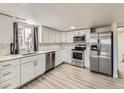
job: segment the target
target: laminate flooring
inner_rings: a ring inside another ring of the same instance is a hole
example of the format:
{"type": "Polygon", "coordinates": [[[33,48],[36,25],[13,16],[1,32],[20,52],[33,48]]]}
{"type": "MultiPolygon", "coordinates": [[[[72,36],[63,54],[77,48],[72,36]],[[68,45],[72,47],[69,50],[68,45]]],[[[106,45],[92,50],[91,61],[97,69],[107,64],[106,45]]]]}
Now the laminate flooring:
{"type": "Polygon", "coordinates": [[[24,89],[123,89],[124,87],[124,79],[115,79],[111,77],[96,73],[92,72],[91,72],[87,69],[81,68],[67,64],[64,63],[64,64],[59,65],[59,66],[52,70],[48,72],[34,80],[23,87],[21,88],[24,89]]]}

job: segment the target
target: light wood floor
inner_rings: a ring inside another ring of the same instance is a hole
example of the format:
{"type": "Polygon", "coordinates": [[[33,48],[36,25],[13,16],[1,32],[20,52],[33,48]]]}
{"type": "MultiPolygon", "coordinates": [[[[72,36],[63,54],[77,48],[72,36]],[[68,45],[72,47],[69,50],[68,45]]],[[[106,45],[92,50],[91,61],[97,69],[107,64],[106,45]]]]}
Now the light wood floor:
{"type": "Polygon", "coordinates": [[[63,64],[59,66],[45,74],[40,77],[39,78],[24,86],[23,89],[88,89],[86,88],[91,89],[105,89],[110,88],[108,89],[119,88],[124,88],[124,79],[114,79],[111,77],[110,77],[100,74],[92,72],[88,71],[90,70],[84,69],[67,64],[63,64]]]}

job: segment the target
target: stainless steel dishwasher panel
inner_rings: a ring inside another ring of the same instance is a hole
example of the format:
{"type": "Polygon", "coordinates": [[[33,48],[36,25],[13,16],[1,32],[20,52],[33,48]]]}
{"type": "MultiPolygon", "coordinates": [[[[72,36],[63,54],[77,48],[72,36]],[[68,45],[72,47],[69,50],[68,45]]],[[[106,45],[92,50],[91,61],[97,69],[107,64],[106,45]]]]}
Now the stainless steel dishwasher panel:
{"type": "Polygon", "coordinates": [[[55,52],[50,52],[46,54],[46,71],[47,71],[55,67],[55,52]]]}

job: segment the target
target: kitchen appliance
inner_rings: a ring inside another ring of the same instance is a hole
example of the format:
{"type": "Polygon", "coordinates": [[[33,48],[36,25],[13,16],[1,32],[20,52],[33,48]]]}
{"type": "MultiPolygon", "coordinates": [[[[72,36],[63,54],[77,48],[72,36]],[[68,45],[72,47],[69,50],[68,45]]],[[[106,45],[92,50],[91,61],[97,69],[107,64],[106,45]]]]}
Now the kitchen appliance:
{"type": "Polygon", "coordinates": [[[85,43],[86,41],[85,35],[80,35],[82,36],[74,36],[73,38],[73,42],[76,43],[85,43]]]}
{"type": "Polygon", "coordinates": [[[80,67],[84,67],[84,63],[85,57],[84,56],[84,52],[86,48],[86,44],[76,44],[74,49],[72,49],[72,63],[70,64],[80,67]]]}
{"type": "Polygon", "coordinates": [[[46,54],[46,71],[48,71],[55,67],[55,52],[53,51],[54,52],[50,52],[46,54]]]}
{"type": "Polygon", "coordinates": [[[90,70],[93,71],[98,72],[112,76],[113,70],[112,71],[113,67],[113,33],[111,32],[104,32],[100,33],[92,33],[91,36],[91,51],[90,56],[91,54],[90,59],[90,70]]]}

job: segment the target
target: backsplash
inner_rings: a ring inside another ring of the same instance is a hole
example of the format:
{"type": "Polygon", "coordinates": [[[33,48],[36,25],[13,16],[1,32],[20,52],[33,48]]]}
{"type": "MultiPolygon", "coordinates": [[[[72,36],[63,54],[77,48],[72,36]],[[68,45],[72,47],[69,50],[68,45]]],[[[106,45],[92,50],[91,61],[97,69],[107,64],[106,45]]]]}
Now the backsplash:
{"type": "Polygon", "coordinates": [[[0,56],[9,55],[10,53],[10,44],[8,43],[0,43],[0,56]]]}
{"type": "Polygon", "coordinates": [[[60,44],[39,44],[39,51],[51,50],[54,49],[52,50],[57,49],[58,49],[62,48],[60,44]]]}

